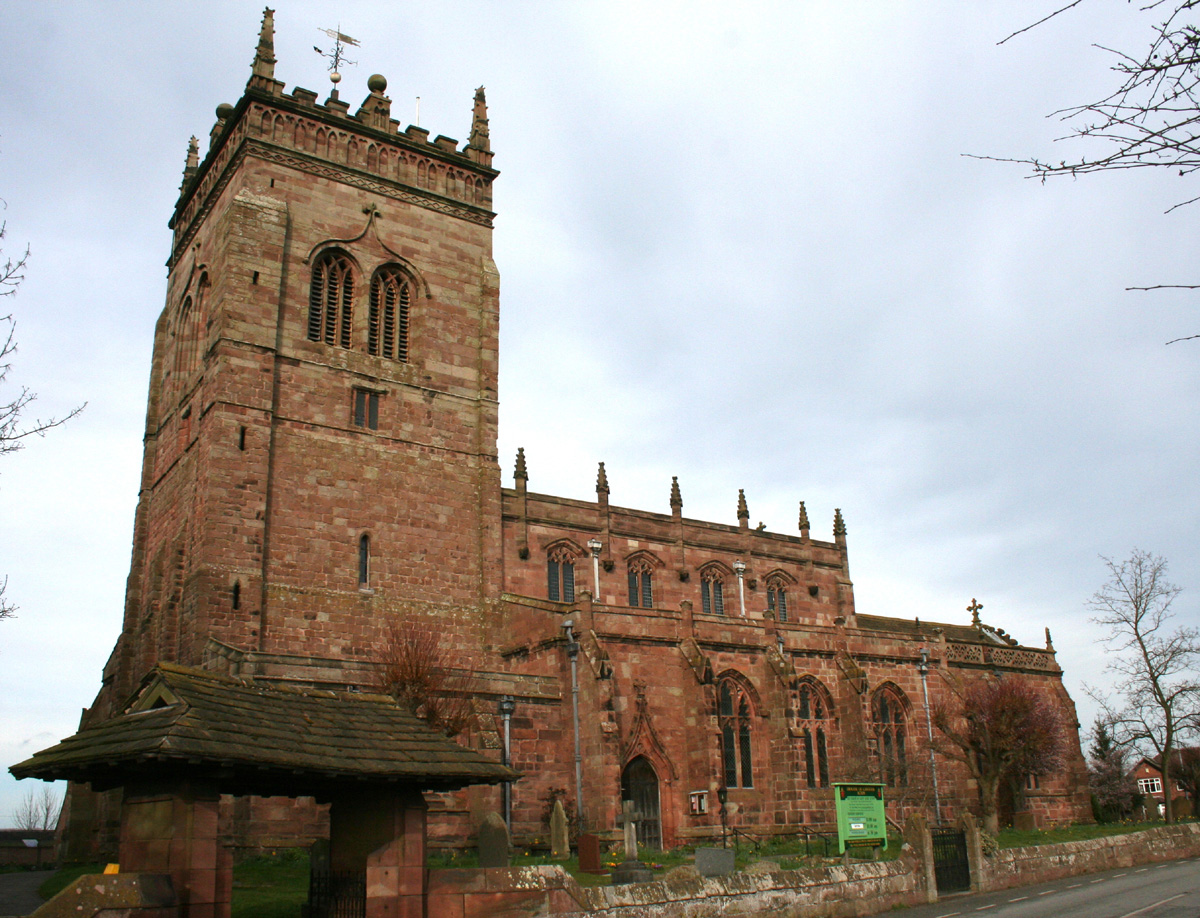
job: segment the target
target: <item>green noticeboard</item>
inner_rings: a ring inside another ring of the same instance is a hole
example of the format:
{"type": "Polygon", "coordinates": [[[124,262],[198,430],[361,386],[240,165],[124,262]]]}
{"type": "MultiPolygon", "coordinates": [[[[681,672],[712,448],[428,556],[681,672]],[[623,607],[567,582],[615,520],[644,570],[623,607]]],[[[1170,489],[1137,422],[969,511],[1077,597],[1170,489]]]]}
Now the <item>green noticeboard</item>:
{"type": "Polygon", "coordinates": [[[844,853],[847,847],[874,847],[887,848],[886,820],[883,791],[885,784],[836,783],[833,785],[839,838],[839,853],[844,853]]]}

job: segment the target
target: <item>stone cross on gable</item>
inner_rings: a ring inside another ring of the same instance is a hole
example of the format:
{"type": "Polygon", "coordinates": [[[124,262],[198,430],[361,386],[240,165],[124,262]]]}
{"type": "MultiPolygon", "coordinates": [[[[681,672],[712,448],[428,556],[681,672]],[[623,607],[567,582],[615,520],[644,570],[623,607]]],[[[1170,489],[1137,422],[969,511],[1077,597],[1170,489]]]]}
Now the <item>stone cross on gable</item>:
{"type": "Polygon", "coordinates": [[[972,613],[972,624],[977,627],[980,626],[981,622],[979,612],[984,606],[973,597],[971,603],[966,609],[972,613]]]}

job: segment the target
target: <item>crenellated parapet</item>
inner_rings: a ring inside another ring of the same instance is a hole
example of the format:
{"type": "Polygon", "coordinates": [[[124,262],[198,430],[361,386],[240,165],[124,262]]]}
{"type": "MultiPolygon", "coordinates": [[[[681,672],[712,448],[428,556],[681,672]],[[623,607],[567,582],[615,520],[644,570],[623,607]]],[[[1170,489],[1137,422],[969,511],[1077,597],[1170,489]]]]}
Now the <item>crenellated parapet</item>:
{"type": "Polygon", "coordinates": [[[355,114],[334,90],[323,103],[316,92],[296,86],[289,94],[284,84],[274,78],[273,13],[267,9],[247,88],[237,105],[219,105],[206,158],[187,174],[170,225],[174,232],[171,266],[194,237],[196,229],[244,157],[255,156],[313,176],[348,183],[370,192],[490,227],[492,223],[492,182],[499,173],[493,168],[484,91],[481,86],[474,94],[469,144],[460,149],[457,140],[441,134],[431,140],[427,129],[412,124],[404,128],[391,115],[391,101],[385,94],[387,79],[377,74],[368,78],[368,94],[355,114]]]}

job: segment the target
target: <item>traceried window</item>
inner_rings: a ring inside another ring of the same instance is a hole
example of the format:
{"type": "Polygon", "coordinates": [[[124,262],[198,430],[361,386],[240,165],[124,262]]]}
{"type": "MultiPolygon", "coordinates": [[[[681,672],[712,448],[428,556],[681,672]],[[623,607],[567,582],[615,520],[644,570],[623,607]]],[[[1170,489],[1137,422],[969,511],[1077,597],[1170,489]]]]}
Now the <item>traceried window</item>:
{"type": "Polygon", "coordinates": [[[878,746],[881,781],[891,787],[906,786],[908,781],[906,739],[905,709],[896,692],[888,686],[876,693],[872,706],[874,729],[878,746]]]}
{"type": "Polygon", "coordinates": [[[307,337],[311,340],[345,348],[351,348],[352,313],[354,280],[352,267],[348,257],[338,251],[328,251],[319,256],[312,269],[307,337]]]}
{"type": "Polygon", "coordinates": [[[636,607],[653,608],[652,564],[644,558],[639,558],[629,563],[628,572],[629,606],[636,607]]]}
{"type": "Polygon", "coordinates": [[[553,601],[574,602],[574,555],[567,547],[559,547],[549,553],[547,563],[547,588],[548,598],[553,601]]]}
{"type": "Polygon", "coordinates": [[[368,332],[368,350],[370,354],[404,362],[408,360],[410,289],[410,284],[400,269],[394,266],[385,266],[377,271],[372,280],[370,291],[368,332]]]}
{"type": "Polygon", "coordinates": [[[767,592],[767,611],[774,613],[777,621],[788,622],[787,595],[784,585],[781,581],[773,581],[768,583],[767,592]]]}
{"type": "Polygon", "coordinates": [[[712,569],[702,573],[701,586],[701,604],[703,614],[709,614],[724,615],[724,580],[721,573],[718,569],[712,569]]]}
{"type": "Polygon", "coordinates": [[[827,698],[815,685],[809,682],[802,682],[795,698],[795,714],[803,753],[806,784],[809,788],[826,787],[830,784],[827,744],[827,719],[829,714],[827,698]]]}
{"type": "Polygon", "coordinates": [[[751,727],[752,708],[745,690],[735,679],[725,679],[720,682],[718,692],[718,719],[721,736],[724,783],[726,787],[753,787],[751,727]]]}

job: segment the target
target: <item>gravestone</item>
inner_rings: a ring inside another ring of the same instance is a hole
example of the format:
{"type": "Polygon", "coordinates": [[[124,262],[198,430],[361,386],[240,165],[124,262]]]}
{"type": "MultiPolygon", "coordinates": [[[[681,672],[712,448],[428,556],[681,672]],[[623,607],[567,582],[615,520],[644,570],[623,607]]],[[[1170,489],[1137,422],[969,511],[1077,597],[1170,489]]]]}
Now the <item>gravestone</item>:
{"type": "Polygon", "coordinates": [[[550,819],[551,860],[567,860],[570,856],[570,850],[567,819],[561,799],[556,799],[554,805],[550,819]]]}
{"type": "Polygon", "coordinates": [[[507,827],[499,813],[489,813],[479,830],[477,843],[480,868],[509,867],[509,837],[507,827]]]}
{"type": "Polygon", "coordinates": [[[701,847],[696,849],[695,858],[695,865],[698,873],[703,877],[713,877],[729,875],[735,871],[735,851],[731,848],[717,848],[701,847]]]}
{"type": "Polygon", "coordinates": [[[581,834],[578,839],[579,868],[581,872],[593,874],[607,874],[602,865],[600,851],[600,840],[598,836],[591,834],[581,834]]]}
{"type": "Polygon", "coordinates": [[[653,881],[653,871],[643,866],[638,859],[636,835],[636,823],[634,819],[633,801],[623,801],[623,814],[625,853],[625,860],[612,870],[612,885],[621,885],[653,881]]]}

